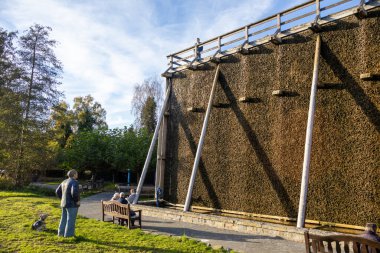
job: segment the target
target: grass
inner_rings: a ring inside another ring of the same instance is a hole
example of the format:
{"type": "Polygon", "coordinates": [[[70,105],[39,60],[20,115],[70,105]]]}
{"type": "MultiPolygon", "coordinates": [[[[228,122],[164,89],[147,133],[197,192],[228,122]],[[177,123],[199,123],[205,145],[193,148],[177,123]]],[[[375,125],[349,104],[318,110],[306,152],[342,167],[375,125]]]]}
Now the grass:
{"type": "Polygon", "coordinates": [[[59,200],[36,193],[25,191],[20,192],[8,191],[0,191],[0,252],[159,252],[167,252],[171,253],[178,252],[226,252],[222,249],[218,250],[214,250],[206,245],[186,237],[171,237],[146,233],[138,229],[130,230],[124,227],[114,224],[101,222],[91,219],[84,218],[79,216],[77,220],[76,231],[76,237],[72,238],[63,238],[57,237],[56,232],[60,217],[60,213],[59,200]],[[43,232],[38,232],[31,230],[31,225],[38,217],[40,213],[48,213],[47,224],[47,230],[43,232]]]}

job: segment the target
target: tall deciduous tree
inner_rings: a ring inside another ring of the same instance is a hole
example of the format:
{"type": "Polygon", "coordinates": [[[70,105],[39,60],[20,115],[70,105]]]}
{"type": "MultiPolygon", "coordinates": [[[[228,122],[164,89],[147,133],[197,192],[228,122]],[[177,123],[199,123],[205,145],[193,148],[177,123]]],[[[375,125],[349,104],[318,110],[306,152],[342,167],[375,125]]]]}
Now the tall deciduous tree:
{"type": "Polygon", "coordinates": [[[22,109],[20,105],[22,96],[19,91],[18,85],[20,84],[20,72],[16,62],[16,50],[14,45],[14,41],[17,37],[15,32],[9,32],[1,28],[0,29],[0,168],[6,168],[13,164],[13,159],[15,158],[18,151],[19,136],[21,128],[20,128],[22,120],[22,109]]]}
{"type": "Polygon", "coordinates": [[[57,88],[60,83],[60,79],[62,71],[62,65],[55,55],[53,49],[56,45],[56,41],[49,38],[51,28],[36,24],[25,31],[23,35],[20,37],[18,55],[20,63],[22,82],[21,86],[24,93],[22,106],[23,108],[23,118],[20,136],[19,150],[16,169],[14,174],[15,176],[16,184],[20,185],[25,178],[24,176],[29,174],[32,169],[37,169],[43,162],[39,159],[42,155],[36,156],[36,152],[43,152],[43,147],[47,145],[45,136],[50,107],[58,102],[61,95],[57,88]]]}

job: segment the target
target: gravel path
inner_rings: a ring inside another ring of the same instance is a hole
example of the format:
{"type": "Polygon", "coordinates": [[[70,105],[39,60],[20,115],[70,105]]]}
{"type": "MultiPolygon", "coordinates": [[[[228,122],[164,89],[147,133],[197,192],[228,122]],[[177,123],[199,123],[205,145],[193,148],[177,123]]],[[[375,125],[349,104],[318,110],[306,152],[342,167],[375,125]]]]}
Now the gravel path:
{"type": "MultiPolygon", "coordinates": [[[[285,240],[281,238],[277,237],[247,234],[221,229],[214,228],[207,226],[197,225],[184,222],[179,222],[162,218],[152,217],[143,216],[142,224],[143,230],[147,232],[160,234],[180,236],[185,235],[204,242],[209,243],[214,247],[224,246],[222,247],[236,250],[240,252],[255,253],[269,253],[273,252],[280,253],[301,253],[305,252],[305,248],[304,244],[285,240]]],[[[82,200],[79,210],[79,214],[86,217],[101,220],[101,209],[100,200],[109,200],[113,195],[112,191],[91,196],[82,200]]]]}

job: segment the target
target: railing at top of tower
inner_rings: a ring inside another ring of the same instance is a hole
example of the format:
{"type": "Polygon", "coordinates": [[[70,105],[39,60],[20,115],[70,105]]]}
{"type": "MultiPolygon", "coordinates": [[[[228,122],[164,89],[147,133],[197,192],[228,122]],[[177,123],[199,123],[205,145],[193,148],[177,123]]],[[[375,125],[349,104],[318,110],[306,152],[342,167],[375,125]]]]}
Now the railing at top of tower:
{"type": "Polygon", "coordinates": [[[253,23],[247,25],[200,43],[198,38],[195,45],[174,53],[167,56],[169,68],[165,71],[163,75],[183,70],[187,68],[195,67],[200,64],[219,59],[224,56],[239,52],[248,52],[253,48],[268,42],[272,42],[276,44],[280,44],[282,38],[308,29],[316,31],[324,24],[355,14],[359,17],[366,17],[366,11],[380,6],[380,0],[312,0],[253,23]]]}

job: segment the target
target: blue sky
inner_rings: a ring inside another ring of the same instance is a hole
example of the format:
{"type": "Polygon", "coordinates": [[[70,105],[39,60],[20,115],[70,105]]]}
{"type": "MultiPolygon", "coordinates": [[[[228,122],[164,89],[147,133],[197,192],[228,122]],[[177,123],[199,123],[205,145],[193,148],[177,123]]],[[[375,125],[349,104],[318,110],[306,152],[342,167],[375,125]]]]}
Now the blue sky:
{"type": "Polygon", "coordinates": [[[64,68],[61,90],[65,92],[65,100],[71,104],[74,97],[90,94],[107,110],[107,122],[111,128],[133,124],[134,118],[131,113],[131,101],[133,94],[133,86],[152,76],[159,75],[167,68],[166,55],[192,45],[197,37],[205,40],[286,9],[305,1],[245,0],[236,1],[226,0],[79,0],[0,0],[0,26],[10,31],[16,30],[23,31],[35,23],[52,27],[53,31],[51,37],[56,39],[59,43],[55,51],[58,58],[62,61],[64,68]]]}

